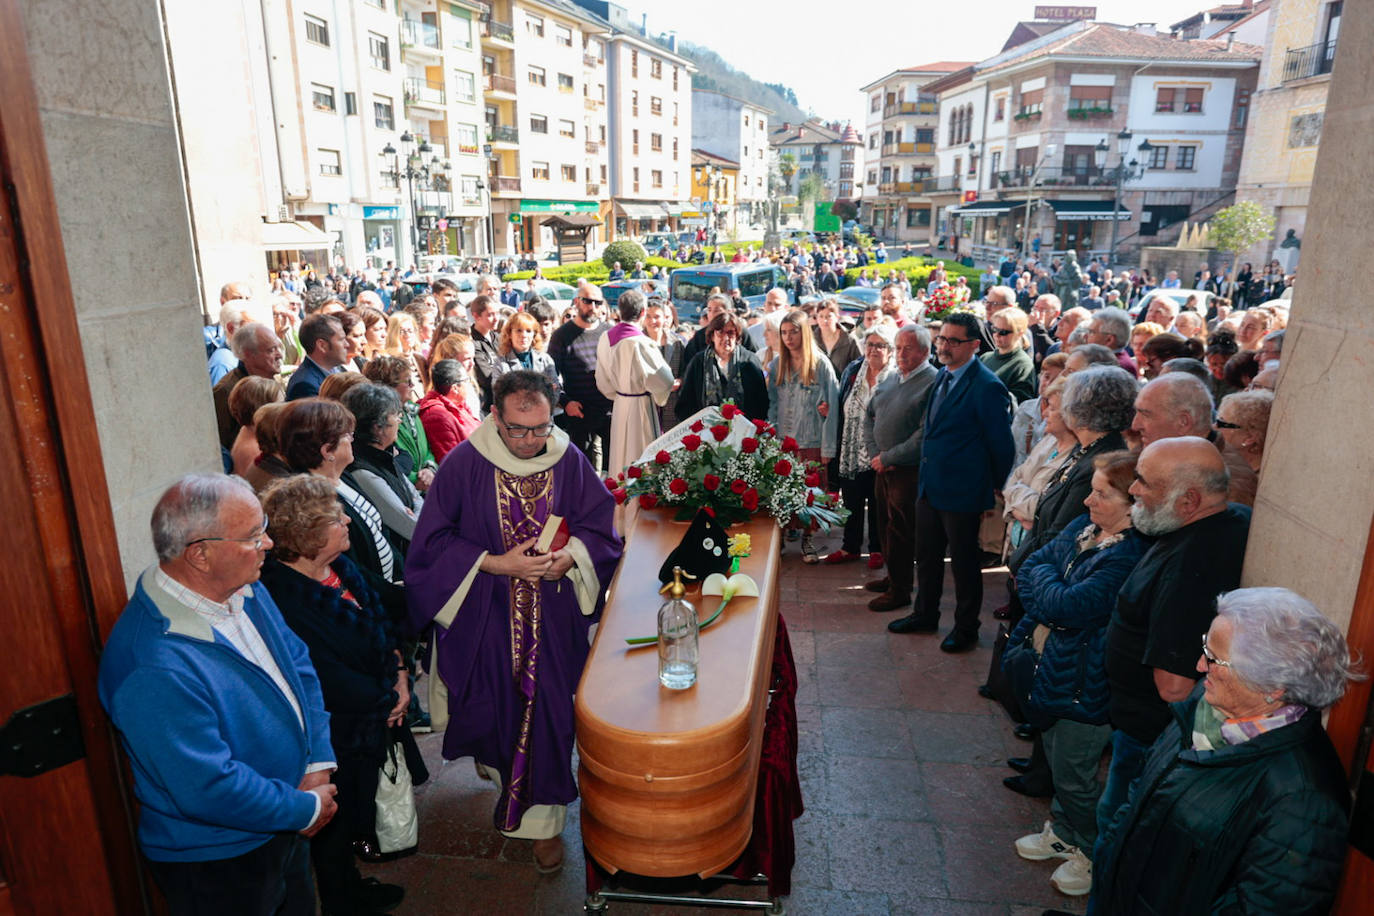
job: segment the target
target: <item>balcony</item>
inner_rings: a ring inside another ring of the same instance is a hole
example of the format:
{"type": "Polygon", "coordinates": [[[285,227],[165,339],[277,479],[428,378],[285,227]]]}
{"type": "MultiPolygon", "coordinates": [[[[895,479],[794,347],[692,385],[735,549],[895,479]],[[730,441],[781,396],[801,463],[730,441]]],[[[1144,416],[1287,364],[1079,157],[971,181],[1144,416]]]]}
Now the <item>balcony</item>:
{"type": "Polygon", "coordinates": [[[401,41],[402,49],[438,55],[442,52],[438,27],[420,21],[407,19],[401,21],[401,41]]]}
{"type": "Polygon", "coordinates": [[[588,140],[585,143],[585,151],[589,154],[598,154],[600,151],[601,145],[598,141],[588,140]]]}
{"type": "Polygon", "coordinates": [[[1284,83],[1331,73],[1337,43],[1336,38],[1305,47],[1290,49],[1286,51],[1281,80],[1284,83]]]}
{"type": "Polygon", "coordinates": [[[490,41],[509,44],[513,46],[515,41],[515,34],[512,24],[483,18],[481,25],[481,32],[482,38],[490,41]]]}
{"type": "Polygon", "coordinates": [[[949,175],[926,178],[922,182],[922,193],[928,194],[961,190],[961,176],[949,175]]]}
{"type": "Polygon", "coordinates": [[[584,107],[590,111],[597,111],[605,105],[604,101],[587,96],[584,96],[584,107]]]}
{"type": "Polygon", "coordinates": [[[442,110],[446,104],[446,93],[442,83],[424,80],[419,78],[411,77],[404,80],[404,102],[408,106],[442,110]]]}
{"type": "Polygon", "coordinates": [[[499,176],[490,178],[492,193],[497,194],[521,193],[521,179],[517,177],[499,176]]]}
{"type": "Polygon", "coordinates": [[[590,68],[598,68],[602,63],[602,59],[594,55],[584,53],[583,58],[584,66],[590,68]]]}
{"type": "Polygon", "coordinates": [[[517,127],[508,125],[489,125],[489,141],[493,143],[518,144],[519,134],[517,127]]]}
{"type": "Polygon", "coordinates": [[[883,145],[881,151],[883,156],[898,155],[930,154],[934,152],[932,143],[898,142],[883,145]]]}
{"type": "Polygon", "coordinates": [[[884,195],[901,194],[919,194],[924,192],[924,181],[906,181],[884,182],[878,185],[879,193],[884,195]]]}
{"type": "Polygon", "coordinates": [[[495,73],[484,74],[484,88],[486,92],[500,95],[515,96],[517,91],[517,85],[513,77],[495,73]]]}
{"type": "Polygon", "coordinates": [[[598,183],[586,183],[585,190],[586,195],[590,197],[599,197],[601,192],[601,185],[598,183]]]}
{"type": "Polygon", "coordinates": [[[903,115],[933,115],[937,113],[937,103],[932,101],[923,101],[909,102],[905,101],[886,105],[883,109],[883,117],[888,118],[903,115]]]}
{"type": "Polygon", "coordinates": [[[1015,169],[997,172],[995,186],[1001,188],[1030,188],[1033,182],[1036,187],[1097,187],[1109,185],[1113,181],[1101,169],[1095,166],[1072,167],[1068,168],[1048,166],[1040,168],[1038,172],[1031,166],[1022,166],[1015,169]]]}

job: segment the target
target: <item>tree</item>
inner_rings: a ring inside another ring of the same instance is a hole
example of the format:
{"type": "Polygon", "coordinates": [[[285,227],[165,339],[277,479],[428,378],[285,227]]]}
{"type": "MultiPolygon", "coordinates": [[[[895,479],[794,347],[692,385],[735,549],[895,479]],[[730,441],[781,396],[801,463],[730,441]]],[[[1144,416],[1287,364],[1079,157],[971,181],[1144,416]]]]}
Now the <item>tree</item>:
{"type": "Polygon", "coordinates": [[[1255,201],[1247,200],[1218,211],[1208,223],[1209,239],[1217,249],[1230,252],[1232,256],[1231,267],[1235,266],[1243,252],[1273,235],[1276,223],[1274,214],[1255,201]]]}
{"type": "Polygon", "coordinates": [[[825,189],[823,180],[817,172],[811,171],[805,175],[800,183],[798,190],[799,201],[808,200],[818,201],[822,199],[825,189]]]}
{"type": "Polygon", "coordinates": [[[790,152],[785,152],[779,156],[778,163],[778,170],[781,175],[785,194],[791,194],[791,182],[798,169],[798,165],[795,155],[790,152]]]}

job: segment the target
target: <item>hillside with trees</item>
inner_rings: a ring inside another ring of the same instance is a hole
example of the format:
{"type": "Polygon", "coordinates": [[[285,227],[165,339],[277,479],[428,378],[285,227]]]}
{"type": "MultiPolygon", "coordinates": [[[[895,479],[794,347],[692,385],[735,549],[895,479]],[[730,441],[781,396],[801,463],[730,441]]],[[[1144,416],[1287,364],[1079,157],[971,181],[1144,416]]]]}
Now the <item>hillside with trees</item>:
{"type": "Polygon", "coordinates": [[[786,121],[799,122],[805,120],[806,114],[799,105],[794,90],[779,83],[765,83],[755,79],[731,66],[712,49],[679,40],[677,52],[691,59],[698,68],[692,79],[693,88],[721,92],[773,111],[772,124],[786,121]]]}

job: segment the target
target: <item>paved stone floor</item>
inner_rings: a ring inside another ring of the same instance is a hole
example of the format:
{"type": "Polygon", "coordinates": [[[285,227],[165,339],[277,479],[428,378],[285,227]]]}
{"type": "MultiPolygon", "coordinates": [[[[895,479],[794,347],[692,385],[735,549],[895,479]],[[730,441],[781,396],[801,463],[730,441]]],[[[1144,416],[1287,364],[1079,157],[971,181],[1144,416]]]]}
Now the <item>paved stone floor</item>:
{"type": "MultiPolygon", "coordinates": [[[[1040,828],[1048,813],[1047,801],[1022,798],[1001,786],[1007,757],[1028,754],[1030,745],[1015,738],[1001,708],[975,693],[987,671],[995,625],[990,611],[1005,599],[1005,569],[986,571],[982,643],[973,653],[951,657],[937,650],[940,637],[888,634],[885,623],[900,615],[869,612],[861,585],[871,575],[862,562],[834,567],[802,565],[794,541],[784,558],[781,600],[799,671],[799,769],[807,812],[794,823],[798,852],[788,913],[846,916],[1037,916],[1048,906],[1081,913],[1086,899],[1061,896],[1048,882],[1055,863],[1028,863],[1014,853],[1013,840],[1040,828]]],[[[489,784],[477,780],[470,760],[441,765],[438,734],[421,740],[434,776],[419,792],[421,852],[405,860],[368,869],[370,874],[405,885],[408,895],[396,914],[580,914],[585,890],[576,804],[563,831],[568,863],[560,874],[546,878],[535,873],[529,842],[505,840],[490,828],[495,796],[489,784]]],[[[610,914],[700,913],[701,909],[612,901],[610,914]]],[[[944,631],[951,621],[952,581],[946,576],[944,631]]],[[[762,897],[761,889],[731,887],[736,895],[762,897]]]]}

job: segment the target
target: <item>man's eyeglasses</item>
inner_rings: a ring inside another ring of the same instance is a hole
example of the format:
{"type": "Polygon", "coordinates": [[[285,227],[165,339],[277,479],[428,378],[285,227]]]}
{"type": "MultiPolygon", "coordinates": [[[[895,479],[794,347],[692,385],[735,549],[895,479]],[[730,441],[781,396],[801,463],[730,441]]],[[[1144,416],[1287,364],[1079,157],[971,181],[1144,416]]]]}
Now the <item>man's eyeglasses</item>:
{"type": "Polygon", "coordinates": [[[509,424],[503,422],[502,425],[512,439],[522,439],[531,434],[537,437],[544,437],[550,434],[554,425],[552,422],[541,426],[528,426],[509,424]]]}
{"type": "Polygon", "coordinates": [[[268,520],[264,518],[261,529],[254,534],[244,537],[204,537],[191,540],[186,543],[187,548],[196,544],[208,542],[222,541],[226,542],[251,543],[255,550],[261,550],[270,524],[268,520]]]}
{"type": "Polygon", "coordinates": [[[595,299],[587,297],[582,297],[581,301],[585,303],[596,305],[603,305],[606,301],[603,299],[595,299]]]}
{"type": "Polygon", "coordinates": [[[972,342],[975,338],[955,338],[939,335],[934,338],[934,343],[950,346],[954,346],[972,342]]]}
{"type": "Polygon", "coordinates": [[[1219,667],[1232,668],[1232,662],[1228,660],[1222,660],[1216,657],[1208,647],[1207,638],[1207,634],[1204,633],[1202,637],[1202,653],[1209,666],[1215,665],[1219,667]]]}

